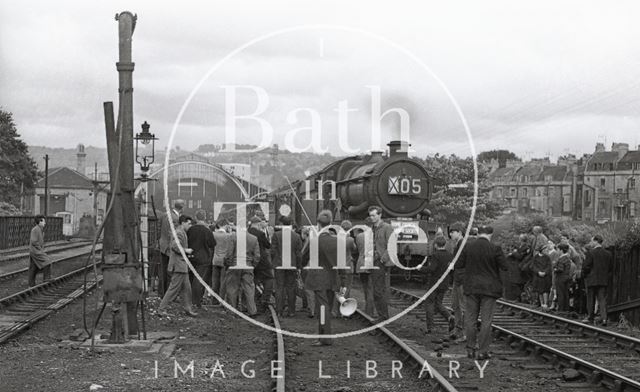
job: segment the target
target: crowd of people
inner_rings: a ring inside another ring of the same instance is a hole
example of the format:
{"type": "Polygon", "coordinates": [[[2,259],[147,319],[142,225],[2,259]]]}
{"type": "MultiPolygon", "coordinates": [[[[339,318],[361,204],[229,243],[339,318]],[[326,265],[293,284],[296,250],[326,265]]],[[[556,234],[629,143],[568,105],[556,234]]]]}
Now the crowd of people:
{"type": "Polygon", "coordinates": [[[585,247],[578,247],[566,234],[562,234],[558,243],[549,240],[542,231],[542,227],[534,226],[530,235],[521,233],[519,246],[507,254],[508,270],[506,274],[504,296],[507,300],[518,301],[539,306],[543,311],[570,312],[588,315],[582,322],[594,322],[596,305],[600,313],[599,322],[605,327],[608,322],[606,307],[606,295],[613,268],[613,255],[602,247],[603,239],[600,235],[595,235],[585,247]]]}
{"type": "MultiPolygon", "coordinates": [[[[339,317],[339,305],[335,294],[348,296],[356,273],[363,287],[366,313],[381,320],[389,318],[388,301],[390,278],[390,268],[393,264],[386,248],[393,231],[392,227],[381,219],[382,209],[376,206],[370,208],[366,224],[371,228],[373,246],[368,244],[362,227],[353,228],[351,221],[343,220],[339,227],[333,226],[333,217],[331,211],[323,210],[317,215],[317,227],[295,227],[289,217],[281,216],[276,228],[269,226],[264,217],[258,214],[249,218],[246,230],[223,218],[211,224],[207,222],[205,210],[197,210],[193,217],[182,214],[185,202],[176,199],[171,214],[164,215],[161,221],[159,248],[161,259],[157,273],[157,292],[162,299],[158,311],[159,315],[167,315],[171,303],[180,297],[185,315],[196,317],[205,300],[217,305],[216,297],[208,295],[199,277],[224,301],[253,318],[267,311],[268,304],[274,304],[279,317],[294,317],[301,311],[318,319],[319,334],[331,334],[331,317],[339,317]],[[237,259],[240,251],[244,252],[247,268],[242,268],[237,259]],[[345,265],[338,269],[338,252],[344,252],[345,265]],[[197,275],[190,271],[182,254],[181,248],[193,266],[197,275]],[[345,245],[338,241],[338,231],[345,231],[345,245]],[[312,245],[311,235],[317,235],[317,249],[312,245]],[[302,308],[296,310],[297,298],[301,298],[302,308]],[[176,236],[171,233],[170,218],[175,228],[176,236]],[[366,261],[366,255],[371,256],[373,268],[366,261]],[[242,248],[238,249],[240,236],[244,236],[242,248]],[[321,310],[327,314],[320,318],[321,310]]],[[[320,339],[316,345],[331,345],[331,339],[320,339]]]]}
{"type": "Polygon", "coordinates": [[[613,255],[602,247],[603,238],[596,234],[584,249],[577,250],[568,235],[563,234],[557,244],[549,240],[539,226],[533,227],[531,234],[520,234],[520,245],[506,254],[500,246],[491,242],[493,231],[491,226],[473,227],[462,250],[463,228],[455,225],[449,229],[450,242],[441,230],[437,233],[434,243],[434,250],[421,269],[426,273],[427,287],[433,291],[425,301],[426,319],[426,333],[432,333],[436,311],[448,322],[450,337],[457,343],[465,343],[470,358],[489,359],[489,346],[491,342],[491,324],[497,299],[503,297],[508,300],[521,302],[538,306],[544,311],[571,312],[587,315],[581,322],[593,324],[596,320],[596,309],[600,314],[599,321],[602,326],[607,326],[607,292],[613,269],[613,255]],[[451,285],[453,315],[443,304],[443,297],[451,285]],[[442,279],[454,257],[459,251],[459,257],[449,279],[442,279]],[[449,241],[453,246],[446,250],[449,241]]]}
{"type": "MultiPolygon", "coordinates": [[[[379,320],[389,319],[388,301],[392,260],[387,247],[394,228],[382,220],[382,208],[371,206],[365,224],[371,228],[372,239],[367,238],[363,225],[354,227],[348,219],[335,226],[331,211],[324,210],[318,214],[316,227],[295,227],[289,217],[281,216],[276,227],[270,227],[263,216],[257,214],[249,218],[246,229],[223,219],[212,224],[206,222],[205,210],[198,210],[193,217],[181,214],[184,203],[177,199],[171,214],[163,217],[159,244],[162,258],[158,272],[157,290],[162,299],[158,313],[166,314],[170,303],[180,296],[185,314],[195,317],[205,300],[217,305],[217,297],[253,318],[265,312],[275,296],[275,309],[280,317],[295,317],[300,310],[318,319],[318,334],[331,334],[331,318],[340,316],[336,293],[348,296],[357,273],[364,296],[364,312],[379,320]],[[188,268],[180,247],[191,261],[197,275],[188,268]],[[202,282],[211,287],[218,297],[208,295],[202,282]],[[171,234],[169,219],[173,220],[177,236],[171,234]],[[296,309],[297,298],[301,298],[302,308],[296,309]],[[344,234],[345,243],[340,243],[338,234],[344,234]],[[244,251],[243,265],[237,258],[244,251]],[[312,235],[317,235],[317,243],[311,240],[312,235]],[[338,265],[342,255],[346,263],[338,265]]],[[[557,245],[547,238],[540,227],[534,227],[532,233],[520,235],[520,245],[506,253],[491,241],[494,229],[489,226],[474,227],[465,242],[462,227],[454,226],[449,229],[449,240],[440,230],[433,242],[434,248],[421,268],[426,275],[428,287],[434,291],[425,301],[427,335],[433,332],[436,312],[446,320],[450,336],[456,343],[466,343],[469,358],[487,359],[491,336],[491,326],[496,300],[501,298],[533,304],[546,311],[587,313],[583,322],[594,322],[596,308],[600,310],[602,324],[607,325],[606,296],[613,265],[612,255],[602,248],[603,237],[595,235],[586,249],[577,249],[565,234],[557,245]],[[452,313],[443,304],[443,297],[452,286],[452,313]],[[460,255],[449,279],[442,279],[458,251],[460,255]]],[[[331,339],[320,339],[316,345],[331,345],[331,339]]]]}

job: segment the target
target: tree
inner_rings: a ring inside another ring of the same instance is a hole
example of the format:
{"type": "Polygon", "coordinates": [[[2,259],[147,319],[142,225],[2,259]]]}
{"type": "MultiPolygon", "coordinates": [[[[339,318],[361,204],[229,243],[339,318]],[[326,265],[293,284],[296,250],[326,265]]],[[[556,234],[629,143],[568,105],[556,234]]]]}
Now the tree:
{"type": "Polygon", "coordinates": [[[520,161],[521,159],[514,153],[507,150],[493,150],[489,151],[481,152],[477,157],[477,161],[481,163],[489,163],[493,159],[497,159],[500,167],[504,167],[507,160],[516,160],[520,161]]]}
{"type": "Polygon", "coordinates": [[[36,163],[29,155],[27,145],[21,140],[12,117],[12,113],[4,111],[0,108],[0,201],[6,202],[15,206],[19,206],[20,201],[21,191],[26,193],[34,188],[38,175],[36,163]]]}
{"type": "Polygon", "coordinates": [[[11,216],[20,215],[21,213],[19,209],[15,206],[12,204],[0,201],[0,216],[11,216]]]}
{"type": "MultiPolygon", "coordinates": [[[[423,160],[423,164],[434,181],[434,191],[429,204],[433,220],[446,224],[461,223],[466,226],[471,215],[471,209],[473,205],[474,179],[473,160],[469,158],[461,158],[454,155],[446,156],[437,154],[423,160]],[[454,184],[458,186],[454,188],[448,186],[454,184]]],[[[488,170],[478,165],[478,194],[474,222],[478,223],[485,222],[499,216],[502,210],[500,204],[488,199],[489,187],[487,182],[488,170]]]]}

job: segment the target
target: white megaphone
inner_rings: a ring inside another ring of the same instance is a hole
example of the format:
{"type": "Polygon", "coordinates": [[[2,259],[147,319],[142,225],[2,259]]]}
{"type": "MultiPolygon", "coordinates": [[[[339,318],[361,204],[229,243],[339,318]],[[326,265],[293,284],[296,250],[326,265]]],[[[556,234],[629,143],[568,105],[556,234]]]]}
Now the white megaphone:
{"type": "Polygon", "coordinates": [[[336,298],[340,304],[340,314],[345,317],[348,317],[355,313],[357,309],[357,300],[354,298],[345,298],[342,293],[337,293],[336,298]]]}

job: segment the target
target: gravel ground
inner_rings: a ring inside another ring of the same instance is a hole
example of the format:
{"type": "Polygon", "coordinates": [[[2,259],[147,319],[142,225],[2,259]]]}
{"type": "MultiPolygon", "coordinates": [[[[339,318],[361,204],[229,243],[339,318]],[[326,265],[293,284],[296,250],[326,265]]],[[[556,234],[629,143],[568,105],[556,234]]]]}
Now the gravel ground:
{"type": "MultiPolygon", "coordinates": [[[[222,308],[206,307],[197,318],[177,316],[163,319],[153,315],[147,317],[147,331],[168,331],[177,334],[175,351],[168,358],[160,353],[149,354],[133,349],[114,349],[91,352],[87,349],[64,341],[76,330],[82,327],[82,302],[78,301],[37,324],[33,329],[0,347],[0,391],[89,391],[91,384],[103,386],[99,391],[264,391],[270,388],[270,363],[273,347],[274,335],[232,315],[222,308]],[[190,361],[194,361],[193,379],[190,373],[174,378],[175,361],[185,370],[190,361]],[[247,376],[255,370],[255,378],[244,377],[240,371],[241,363],[252,360],[246,366],[247,376]],[[211,377],[217,360],[222,367],[211,377]]],[[[98,328],[107,331],[111,322],[110,312],[108,307],[98,328]]],[[[89,320],[93,320],[95,299],[101,293],[91,295],[87,301],[90,305],[89,320]]],[[[153,297],[148,303],[152,312],[160,301],[153,297]]],[[[176,303],[175,314],[180,314],[176,303]]]]}
{"type": "MultiPolygon", "coordinates": [[[[78,301],[37,324],[33,329],[0,347],[0,391],[88,391],[92,384],[103,386],[99,391],[270,391],[272,380],[270,376],[274,339],[273,333],[257,327],[232,315],[221,307],[206,306],[195,319],[181,316],[176,303],[172,317],[160,318],[153,314],[159,300],[152,297],[148,302],[150,310],[147,322],[147,331],[164,331],[177,335],[173,352],[147,353],[131,348],[93,352],[65,341],[82,326],[82,302],[78,301]],[[175,363],[185,370],[193,360],[193,374],[175,376],[175,363]],[[242,365],[246,361],[245,376],[242,372],[242,365]],[[248,378],[254,370],[256,378],[248,378]]],[[[312,347],[311,340],[285,336],[287,384],[291,391],[355,392],[398,391],[409,392],[426,390],[425,383],[406,367],[401,370],[402,378],[391,373],[392,360],[401,360],[376,337],[368,333],[352,337],[335,340],[332,347],[312,347]],[[367,360],[375,361],[376,372],[366,372],[367,360]],[[319,361],[323,366],[322,374],[332,378],[319,378],[319,361]],[[346,375],[350,366],[350,378],[346,375]]],[[[510,349],[506,343],[496,342],[493,349],[499,353],[488,364],[481,380],[475,363],[463,357],[465,347],[441,340],[446,336],[446,325],[441,321],[435,334],[426,337],[423,332],[424,319],[409,315],[390,326],[391,331],[415,343],[414,347],[423,346],[420,353],[444,375],[448,376],[449,361],[459,361],[462,380],[452,379],[452,384],[463,383],[480,391],[560,391],[561,374],[541,360],[517,358],[522,355],[510,349]],[[437,346],[442,346],[442,358],[436,355],[437,346]]],[[[295,318],[281,319],[283,328],[300,332],[315,333],[318,320],[307,318],[305,312],[298,312],[295,318]]],[[[343,332],[362,327],[357,320],[334,319],[334,332],[343,332]]],[[[103,295],[99,292],[88,296],[88,319],[93,321],[96,298],[103,295]]],[[[112,321],[108,307],[97,329],[107,332],[112,321]]],[[[400,308],[391,307],[392,312],[399,312],[400,308]]],[[[267,321],[266,316],[260,316],[261,321],[267,321]]]]}
{"type": "MultiPolygon", "coordinates": [[[[377,336],[367,333],[351,337],[335,339],[332,346],[311,347],[313,340],[285,336],[286,368],[287,385],[293,391],[325,392],[330,391],[359,392],[394,391],[423,391],[429,388],[426,381],[418,379],[418,375],[409,369],[410,362],[403,363],[402,359],[394,354],[387,345],[382,343],[377,336]],[[397,361],[396,368],[403,366],[398,372],[392,373],[393,361],[397,361]]],[[[286,318],[281,321],[283,329],[312,334],[317,333],[317,319],[309,319],[304,313],[298,312],[295,318],[286,318]]],[[[341,333],[364,327],[365,324],[355,319],[349,320],[334,318],[332,322],[333,333],[341,333]]]]}
{"type": "MultiPolygon", "coordinates": [[[[422,305],[410,314],[401,319],[401,323],[392,323],[389,329],[403,339],[413,341],[424,347],[431,357],[435,366],[443,375],[447,375],[451,359],[460,362],[460,378],[451,379],[452,384],[457,387],[474,385],[479,391],[518,391],[522,392],[545,391],[558,391],[570,389],[563,379],[563,371],[552,367],[550,363],[517,350],[515,344],[513,348],[505,341],[495,339],[490,349],[494,354],[486,366],[482,379],[477,366],[472,360],[465,358],[466,351],[464,343],[449,342],[447,325],[441,315],[436,315],[436,328],[429,336],[424,333],[426,323],[422,305]],[[435,352],[441,352],[440,357],[435,352]]],[[[404,308],[399,301],[394,299],[395,306],[390,307],[391,314],[396,314],[404,308]]],[[[600,391],[605,389],[583,386],[581,390],[588,391],[600,391]]],[[[584,378],[578,378],[575,382],[584,383],[584,378]]]]}

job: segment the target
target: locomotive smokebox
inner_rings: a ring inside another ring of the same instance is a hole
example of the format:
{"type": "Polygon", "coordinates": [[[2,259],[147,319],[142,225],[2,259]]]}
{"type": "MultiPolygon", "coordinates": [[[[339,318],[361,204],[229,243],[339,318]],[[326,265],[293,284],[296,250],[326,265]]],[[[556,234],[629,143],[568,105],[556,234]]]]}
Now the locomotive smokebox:
{"type": "Polygon", "coordinates": [[[396,140],[389,143],[387,145],[389,148],[389,154],[390,158],[397,158],[395,157],[408,158],[408,152],[410,144],[405,141],[396,140]]]}

